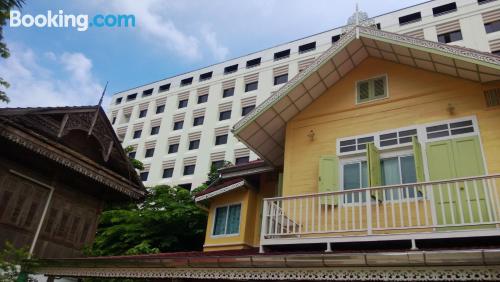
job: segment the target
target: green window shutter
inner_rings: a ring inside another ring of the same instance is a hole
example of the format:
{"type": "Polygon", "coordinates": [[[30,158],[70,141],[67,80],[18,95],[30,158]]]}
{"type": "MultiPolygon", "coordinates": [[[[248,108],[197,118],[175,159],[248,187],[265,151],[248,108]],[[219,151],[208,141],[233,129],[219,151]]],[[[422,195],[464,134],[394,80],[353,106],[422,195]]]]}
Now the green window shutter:
{"type": "Polygon", "coordinates": [[[412,138],[415,166],[416,176],[417,182],[425,182],[425,175],[423,162],[423,158],[421,145],[418,140],[416,136],[413,136],[412,138]]]}
{"type": "MultiPolygon", "coordinates": [[[[372,187],[381,186],[382,181],[381,172],[381,167],[380,156],[379,152],[374,143],[367,143],[367,154],[368,176],[369,186],[372,187]]],[[[380,190],[375,193],[371,196],[374,197],[379,201],[381,201],[382,197],[383,190],[380,190]]]]}
{"type": "MultiPolygon", "coordinates": [[[[319,170],[318,187],[320,193],[327,192],[336,192],[340,191],[338,166],[339,162],[337,157],[333,155],[328,155],[326,156],[321,156],[319,163],[319,170]]],[[[336,196],[334,204],[338,204],[338,196],[336,196]]]]}

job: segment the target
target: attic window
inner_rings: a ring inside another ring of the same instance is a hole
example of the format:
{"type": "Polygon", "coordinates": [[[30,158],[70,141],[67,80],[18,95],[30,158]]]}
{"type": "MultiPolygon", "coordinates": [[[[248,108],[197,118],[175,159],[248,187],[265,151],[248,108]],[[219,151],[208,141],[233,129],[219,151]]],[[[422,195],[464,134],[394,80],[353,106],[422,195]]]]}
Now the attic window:
{"type": "Polygon", "coordinates": [[[153,91],[153,88],[145,90],[144,90],[142,94],[142,97],[146,97],[152,95],[153,91]]]}
{"type": "Polygon", "coordinates": [[[309,43],[299,46],[299,52],[300,54],[312,51],[316,49],[316,42],[313,42],[309,43]]]}
{"type": "Polygon", "coordinates": [[[405,16],[399,17],[399,23],[400,25],[404,25],[416,22],[421,21],[421,13],[419,12],[415,12],[417,13],[410,14],[405,16]]]}
{"type": "Polygon", "coordinates": [[[500,106],[500,88],[495,88],[497,89],[493,89],[484,91],[486,102],[487,107],[489,107],[500,106]]]}
{"type": "Polygon", "coordinates": [[[162,85],[159,87],[159,92],[161,92],[168,91],[170,88],[170,83],[162,85]]]}
{"type": "Polygon", "coordinates": [[[331,40],[333,44],[334,43],[336,42],[340,39],[340,35],[334,35],[336,36],[332,36],[331,40]]]}
{"type": "Polygon", "coordinates": [[[211,71],[200,75],[199,80],[199,81],[203,81],[208,80],[212,78],[212,74],[213,72],[211,71]]]}
{"type": "Polygon", "coordinates": [[[180,86],[186,86],[192,84],[193,78],[194,77],[188,77],[190,78],[186,78],[182,80],[181,81],[180,86]]]}
{"type": "Polygon", "coordinates": [[[137,95],[137,93],[132,94],[128,95],[126,100],[128,101],[132,101],[136,99],[137,95]]]}
{"type": "Polygon", "coordinates": [[[457,6],[455,2],[454,2],[435,7],[431,10],[433,10],[433,14],[435,17],[438,16],[448,13],[454,12],[457,11],[457,6]]]}
{"type": "Polygon", "coordinates": [[[284,50],[279,52],[274,53],[274,59],[275,61],[287,58],[290,56],[290,49],[286,49],[288,50],[284,50]]]}
{"type": "Polygon", "coordinates": [[[228,66],[224,68],[224,74],[228,74],[236,72],[238,69],[238,64],[233,65],[229,66],[228,66]]]}
{"type": "Polygon", "coordinates": [[[261,63],[261,58],[255,58],[257,59],[253,59],[246,62],[246,68],[250,68],[259,66],[261,63]]]}
{"type": "Polygon", "coordinates": [[[495,1],[497,0],[479,0],[477,1],[479,5],[484,4],[495,1]]]}
{"type": "Polygon", "coordinates": [[[357,98],[357,103],[362,103],[387,97],[387,77],[385,76],[375,78],[367,80],[358,81],[356,86],[357,94],[356,92],[357,98]]]}

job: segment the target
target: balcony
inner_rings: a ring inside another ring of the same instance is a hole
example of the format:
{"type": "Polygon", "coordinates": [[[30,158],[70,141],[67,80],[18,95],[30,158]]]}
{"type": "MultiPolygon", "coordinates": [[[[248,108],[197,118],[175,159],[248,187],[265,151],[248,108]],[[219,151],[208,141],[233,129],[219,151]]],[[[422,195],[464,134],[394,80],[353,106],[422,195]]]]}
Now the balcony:
{"type": "Polygon", "coordinates": [[[261,231],[261,252],[264,246],[295,244],[326,243],[326,251],[331,250],[331,243],[401,240],[411,240],[412,248],[416,248],[416,240],[423,239],[454,238],[493,236],[500,236],[500,201],[498,187],[500,187],[500,174],[483,176],[459,178],[447,180],[375,187],[335,192],[279,197],[264,199],[263,216],[261,231]]]}

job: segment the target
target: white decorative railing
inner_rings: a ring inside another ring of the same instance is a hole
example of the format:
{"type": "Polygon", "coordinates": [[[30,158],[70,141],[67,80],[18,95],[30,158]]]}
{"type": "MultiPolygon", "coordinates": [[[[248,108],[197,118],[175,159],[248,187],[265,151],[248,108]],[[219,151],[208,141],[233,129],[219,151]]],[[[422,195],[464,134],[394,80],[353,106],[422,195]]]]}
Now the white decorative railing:
{"type": "Polygon", "coordinates": [[[500,223],[500,190],[500,174],[483,176],[458,178],[448,180],[374,187],[334,192],[269,198],[264,199],[263,216],[261,231],[261,245],[268,239],[313,238],[320,238],[385,234],[393,232],[408,233],[449,231],[471,228],[481,229],[498,228],[500,223]]]}

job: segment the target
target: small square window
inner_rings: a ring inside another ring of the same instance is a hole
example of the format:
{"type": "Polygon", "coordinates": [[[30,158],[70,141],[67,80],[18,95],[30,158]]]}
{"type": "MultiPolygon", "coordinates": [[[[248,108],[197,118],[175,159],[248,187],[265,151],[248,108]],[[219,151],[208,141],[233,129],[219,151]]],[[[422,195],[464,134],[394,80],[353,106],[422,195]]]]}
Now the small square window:
{"type": "Polygon", "coordinates": [[[127,101],[132,101],[136,99],[137,97],[137,93],[133,93],[135,94],[131,94],[127,96],[127,101]]]}
{"type": "Polygon", "coordinates": [[[152,148],[148,148],[147,150],[146,148],[145,157],[146,158],[153,157],[154,153],[154,150],[156,149],[152,148]]]}
{"type": "Polygon", "coordinates": [[[313,42],[309,43],[299,46],[299,52],[300,54],[312,51],[316,49],[316,42],[313,42]]]}
{"type": "Polygon", "coordinates": [[[188,151],[189,150],[193,150],[198,149],[200,144],[200,140],[198,139],[196,140],[191,140],[189,143],[188,151]]]}
{"type": "Polygon", "coordinates": [[[193,175],[195,171],[195,165],[188,165],[184,166],[184,168],[183,175],[193,175]]]}
{"type": "Polygon", "coordinates": [[[284,74],[276,76],[274,78],[274,85],[277,85],[285,83],[288,81],[288,74],[284,74]]]}
{"type": "Polygon", "coordinates": [[[112,119],[112,124],[115,124],[117,119],[118,118],[114,117],[112,119]]]}
{"type": "Polygon", "coordinates": [[[162,179],[163,178],[172,178],[173,174],[174,168],[165,168],[163,171],[162,179]]]}
{"type": "Polygon", "coordinates": [[[219,121],[227,120],[231,118],[231,110],[226,110],[228,111],[223,111],[219,113],[219,121]]]}
{"type": "Polygon", "coordinates": [[[182,80],[181,81],[180,85],[181,87],[184,86],[191,85],[193,80],[193,77],[189,77],[191,78],[186,78],[182,80]]]}
{"type": "Polygon", "coordinates": [[[188,99],[182,99],[184,100],[180,100],[178,104],[178,108],[181,109],[179,108],[183,108],[187,107],[188,103],[188,99]]]}
{"type": "Polygon", "coordinates": [[[199,77],[199,81],[203,81],[211,79],[212,77],[213,72],[211,71],[200,75],[199,77]]]}
{"type": "Polygon", "coordinates": [[[456,41],[463,40],[462,35],[460,30],[456,30],[458,31],[454,31],[438,35],[438,41],[442,43],[448,43],[456,41]]]}
{"type": "Polygon", "coordinates": [[[195,117],[193,120],[193,126],[196,126],[203,125],[204,121],[204,116],[198,116],[200,117],[195,117]]]}
{"type": "Polygon", "coordinates": [[[438,16],[448,13],[454,12],[457,10],[457,6],[455,2],[454,2],[435,7],[431,10],[433,10],[433,14],[435,17],[438,16]]]}
{"type": "Polygon", "coordinates": [[[496,20],[498,21],[495,21],[487,23],[484,24],[486,33],[492,33],[500,30],[500,20],[496,20]]]}
{"type": "Polygon", "coordinates": [[[230,88],[228,88],[223,90],[223,98],[229,97],[234,95],[234,87],[230,88]]]}
{"type": "Polygon", "coordinates": [[[199,104],[206,103],[208,100],[208,94],[206,94],[198,96],[198,100],[197,103],[199,104]]]}
{"type": "Polygon", "coordinates": [[[387,97],[387,84],[386,75],[381,77],[375,78],[367,80],[357,82],[357,102],[360,103],[387,97]]]}
{"type": "Polygon", "coordinates": [[[252,82],[245,84],[245,92],[248,92],[253,91],[258,89],[258,81],[254,81],[256,82],[252,82]]]}
{"type": "Polygon", "coordinates": [[[411,14],[400,17],[399,18],[399,23],[400,25],[404,25],[416,22],[421,21],[421,14],[420,12],[416,12],[416,13],[411,14]]]}
{"type": "Polygon", "coordinates": [[[145,90],[144,90],[142,94],[142,98],[143,97],[151,96],[153,93],[153,88],[145,90]]]}
{"type": "Polygon", "coordinates": [[[190,183],[185,183],[183,184],[178,184],[177,187],[179,187],[188,191],[190,191],[192,187],[192,184],[190,183]]]}
{"type": "Polygon", "coordinates": [[[159,133],[160,127],[161,126],[155,126],[151,128],[150,136],[151,135],[157,135],[159,133]]]}
{"type": "Polygon", "coordinates": [[[257,59],[253,59],[246,62],[246,67],[247,69],[250,68],[259,66],[261,63],[261,58],[255,58],[257,59]]]}
{"type": "Polygon", "coordinates": [[[149,172],[145,171],[147,172],[142,172],[140,173],[140,177],[141,181],[145,182],[146,180],[147,182],[148,178],[149,172]]]}
{"type": "Polygon", "coordinates": [[[255,105],[252,105],[244,107],[242,109],[242,116],[245,116],[252,111],[255,107],[255,105]]]}
{"type": "Polygon", "coordinates": [[[497,0],[477,0],[478,4],[480,5],[496,1],[497,0]]]}
{"type": "Polygon", "coordinates": [[[117,105],[121,103],[123,98],[121,97],[120,97],[116,99],[115,104],[117,105]]]}
{"type": "Polygon", "coordinates": [[[142,130],[137,130],[135,131],[134,131],[133,135],[133,139],[137,139],[141,137],[142,130]]]}
{"type": "Polygon", "coordinates": [[[216,136],[215,141],[215,145],[218,145],[227,144],[228,136],[227,134],[223,134],[225,135],[220,135],[216,136]]]}
{"type": "Polygon", "coordinates": [[[177,143],[175,144],[170,144],[168,150],[168,154],[178,153],[176,152],[178,152],[179,144],[177,143]]]}
{"type": "Polygon", "coordinates": [[[224,68],[224,74],[228,74],[236,72],[238,69],[238,64],[233,64],[235,65],[228,66],[224,68]]]}
{"type": "Polygon", "coordinates": [[[216,161],[212,161],[211,166],[211,168],[219,169],[223,167],[225,162],[224,160],[220,160],[216,161]]]}
{"type": "Polygon", "coordinates": [[[275,61],[287,58],[290,56],[290,49],[286,49],[288,50],[284,50],[279,52],[274,53],[274,59],[275,61]]]}
{"type": "Polygon", "coordinates": [[[333,37],[332,35],[331,42],[333,43],[337,42],[340,38],[340,35],[334,35],[333,37]]]}
{"type": "Polygon", "coordinates": [[[249,162],[249,156],[242,156],[244,157],[239,157],[235,159],[235,164],[237,165],[244,164],[249,162]]]}
{"type": "Polygon", "coordinates": [[[179,130],[183,128],[183,121],[176,121],[178,122],[174,122],[173,129],[174,130],[179,130]]]}
{"type": "Polygon", "coordinates": [[[170,88],[170,83],[162,85],[159,87],[159,92],[164,92],[169,90],[170,88]]]}
{"type": "Polygon", "coordinates": [[[158,114],[163,113],[165,109],[165,105],[161,105],[157,106],[156,110],[156,114],[158,114]]]}
{"type": "Polygon", "coordinates": [[[146,117],[147,113],[147,109],[143,109],[145,110],[141,110],[139,113],[139,118],[141,118],[146,117]]]}
{"type": "Polygon", "coordinates": [[[128,155],[129,158],[135,159],[136,153],[135,151],[131,151],[133,152],[129,152],[128,155]]]}

